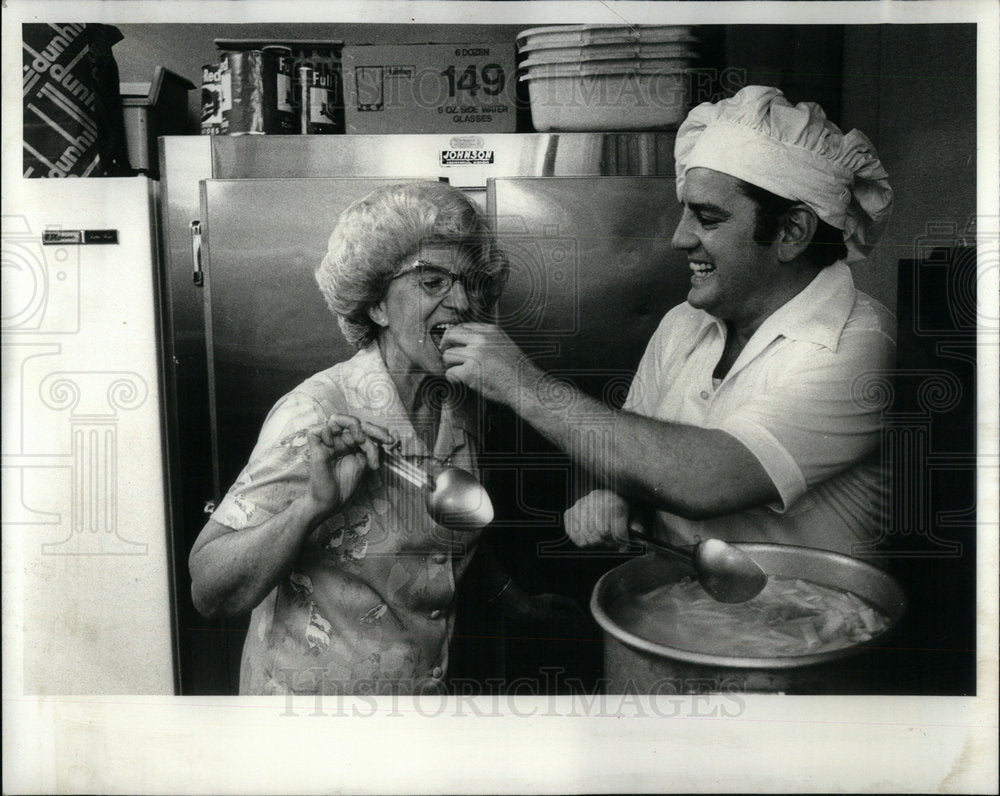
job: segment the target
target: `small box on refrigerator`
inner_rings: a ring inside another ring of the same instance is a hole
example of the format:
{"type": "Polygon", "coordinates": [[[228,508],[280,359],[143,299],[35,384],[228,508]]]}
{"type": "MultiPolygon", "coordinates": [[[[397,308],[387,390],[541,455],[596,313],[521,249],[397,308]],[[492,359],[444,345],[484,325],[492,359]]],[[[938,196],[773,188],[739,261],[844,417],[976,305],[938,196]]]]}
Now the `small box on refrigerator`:
{"type": "Polygon", "coordinates": [[[353,134],[514,132],[516,128],[515,45],[511,43],[458,43],[345,46],[343,53],[346,133],[353,134]]]}

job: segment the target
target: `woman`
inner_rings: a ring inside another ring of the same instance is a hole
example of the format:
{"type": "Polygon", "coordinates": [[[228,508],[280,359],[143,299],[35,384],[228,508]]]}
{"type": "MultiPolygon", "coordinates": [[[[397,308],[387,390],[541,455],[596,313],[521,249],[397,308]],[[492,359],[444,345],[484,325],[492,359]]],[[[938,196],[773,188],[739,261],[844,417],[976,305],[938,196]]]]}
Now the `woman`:
{"type": "Polygon", "coordinates": [[[380,445],[394,444],[402,455],[431,474],[445,465],[476,471],[478,405],[445,381],[439,340],[451,325],[488,316],[506,279],[507,265],[479,211],[460,191],[438,182],[383,186],[343,211],[331,236],[328,251],[316,273],[317,281],[346,338],[360,349],[353,357],[311,377],[278,401],[267,417],[249,462],[203,529],[190,554],[193,600],[207,617],[253,613],[242,658],[240,693],[413,693],[440,688],[448,663],[448,644],[453,630],[456,583],[467,569],[479,533],[447,531],[428,517],[421,492],[379,467],[380,445]]]}

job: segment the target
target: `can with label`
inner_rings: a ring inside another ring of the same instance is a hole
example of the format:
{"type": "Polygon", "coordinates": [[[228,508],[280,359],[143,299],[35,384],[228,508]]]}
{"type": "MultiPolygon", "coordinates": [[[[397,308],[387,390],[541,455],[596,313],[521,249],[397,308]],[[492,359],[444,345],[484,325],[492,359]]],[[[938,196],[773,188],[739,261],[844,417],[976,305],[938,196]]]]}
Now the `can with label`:
{"type": "Polygon", "coordinates": [[[332,84],[332,77],[329,73],[323,74],[308,66],[301,66],[298,71],[298,80],[300,101],[299,116],[300,123],[299,130],[302,134],[330,134],[338,132],[336,94],[332,84]]]}
{"type": "Polygon", "coordinates": [[[326,97],[315,102],[315,107],[320,114],[320,119],[314,119],[314,132],[344,133],[344,123],[341,54],[344,43],[338,40],[279,39],[273,40],[250,38],[217,38],[213,41],[221,53],[260,51],[275,55],[279,57],[277,82],[282,81],[286,75],[291,75],[291,95],[280,89],[276,90],[276,104],[281,106],[280,113],[288,114],[290,127],[281,132],[300,132],[302,128],[303,96],[300,80],[300,67],[311,67],[314,71],[311,86],[327,89],[326,97]],[[290,72],[284,62],[289,57],[292,63],[290,72]],[[281,97],[291,97],[287,103],[281,97]],[[328,129],[331,123],[334,129],[328,129]]]}
{"type": "Polygon", "coordinates": [[[202,69],[200,129],[201,134],[220,134],[226,132],[223,125],[224,117],[223,69],[221,63],[204,65],[202,69]]]}
{"type": "Polygon", "coordinates": [[[228,121],[228,131],[230,135],[292,133],[294,129],[294,112],[291,105],[291,59],[278,52],[266,49],[225,52],[223,56],[223,67],[228,71],[231,84],[231,105],[228,121]]]}
{"type": "Polygon", "coordinates": [[[273,58],[275,62],[275,108],[277,124],[279,128],[276,132],[287,134],[296,132],[295,94],[293,84],[294,65],[293,52],[291,48],[286,46],[270,45],[261,48],[266,58],[273,58]]]}
{"type": "Polygon", "coordinates": [[[344,121],[340,52],[343,42],[302,41],[293,48],[296,65],[296,97],[300,100],[299,115],[299,129],[302,129],[302,110],[301,103],[303,95],[301,87],[302,74],[301,69],[307,67],[314,70],[311,85],[314,89],[312,102],[315,110],[312,117],[313,133],[344,133],[344,121]]]}

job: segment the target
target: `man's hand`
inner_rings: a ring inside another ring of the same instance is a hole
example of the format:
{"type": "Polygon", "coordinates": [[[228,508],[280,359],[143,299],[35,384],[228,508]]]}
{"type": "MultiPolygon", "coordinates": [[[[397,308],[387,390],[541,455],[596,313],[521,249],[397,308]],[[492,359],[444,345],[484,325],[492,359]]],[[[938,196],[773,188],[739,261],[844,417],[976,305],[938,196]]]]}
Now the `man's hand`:
{"type": "Polygon", "coordinates": [[[515,408],[519,390],[530,382],[537,381],[540,372],[503,330],[494,325],[481,323],[463,323],[448,329],[442,340],[443,361],[447,367],[446,377],[450,380],[462,383],[478,392],[488,399],[515,408]]]}
{"type": "Polygon", "coordinates": [[[619,495],[609,490],[595,490],[580,499],[564,513],[564,524],[568,536],[577,546],[587,547],[605,544],[626,545],[628,540],[629,503],[619,495]]]}
{"type": "Polygon", "coordinates": [[[307,433],[310,478],[309,487],[309,496],[318,514],[326,516],[333,513],[351,497],[366,470],[376,470],[379,465],[379,443],[393,444],[394,439],[388,430],[371,423],[361,421],[350,415],[333,414],[326,422],[310,428],[307,433]]]}

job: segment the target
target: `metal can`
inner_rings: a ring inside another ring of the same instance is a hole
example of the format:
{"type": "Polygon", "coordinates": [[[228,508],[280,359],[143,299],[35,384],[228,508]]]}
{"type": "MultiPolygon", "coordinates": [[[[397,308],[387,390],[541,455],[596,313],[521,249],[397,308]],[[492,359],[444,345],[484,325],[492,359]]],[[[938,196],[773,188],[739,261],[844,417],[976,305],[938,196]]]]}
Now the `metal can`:
{"type": "Polygon", "coordinates": [[[264,57],[262,51],[236,51],[223,54],[223,62],[230,76],[232,91],[228,123],[228,130],[231,135],[251,134],[262,134],[266,133],[264,118],[265,91],[264,82],[264,57]]]}
{"type": "Polygon", "coordinates": [[[286,46],[271,45],[261,48],[266,58],[274,58],[274,109],[276,116],[277,132],[288,134],[295,132],[295,97],[293,76],[294,72],[294,61],[292,48],[286,46]]]}
{"type": "Polygon", "coordinates": [[[296,97],[300,102],[298,128],[302,129],[302,110],[301,68],[308,67],[314,70],[311,84],[313,96],[311,102],[314,109],[312,119],[313,133],[344,133],[344,114],[342,96],[341,62],[340,51],[343,43],[338,41],[312,41],[299,43],[294,49],[296,64],[296,97]]]}
{"type": "Polygon", "coordinates": [[[291,105],[291,58],[269,49],[263,50],[250,50],[226,52],[223,57],[224,66],[228,69],[231,82],[231,105],[228,122],[228,131],[230,135],[292,133],[294,128],[294,112],[291,105]]]}
{"type": "Polygon", "coordinates": [[[300,123],[299,130],[302,134],[329,134],[337,132],[336,98],[330,74],[321,74],[309,66],[301,66],[298,71],[298,79],[300,101],[299,116],[300,123]]]}
{"type": "Polygon", "coordinates": [[[224,115],[223,69],[221,63],[204,65],[202,69],[200,129],[201,134],[219,134],[225,132],[223,127],[224,115]]]}
{"type": "Polygon", "coordinates": [[[299,101],[298,126],[298,132],[302,134],[307,134],[311,131],[309,130],[310,112],[310,89],[313,82],[315,71],[311,66],[299,66],[296,71],[297,77],[297,96],[299,101]]]}

